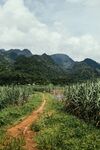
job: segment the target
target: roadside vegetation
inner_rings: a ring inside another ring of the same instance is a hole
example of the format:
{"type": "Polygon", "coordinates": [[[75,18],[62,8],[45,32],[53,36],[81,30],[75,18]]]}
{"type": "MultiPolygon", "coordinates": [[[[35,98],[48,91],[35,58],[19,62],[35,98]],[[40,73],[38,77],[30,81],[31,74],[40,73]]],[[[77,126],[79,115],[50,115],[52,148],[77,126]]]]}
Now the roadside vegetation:
{"type": "Polygon", "coordinates": [[[90,122],[94,125],[98,127],[100,127],[100,80],[96,80],[98,81],[88,81],[84,83],[79,83],[68,86],[66,86],[64,94],[65,96],[64,103],[64,107],[67,112],[72,114],[80,118],[80,119],[84,119],[86,122],[90,122]]]}
{"type": "Polygon", "coordinates": [[[0,87],[0,146],[1,150],[24,150],[25,141],[22,134],[19,138],[11,138],[5,135],[8,127],[15,124],[22,120],[24,117],[28,115],[41,104],[42,100],[43,93],[46,100],[45,110],[41,117],[34,123],[30,127],[32,131],[36,132],[36,137],[32,140],[35,140],[37,144],[37,148],[40,150],[100,150],[100,94],[100,80],[94,81],[87,81],[87,82],[68,85],[65,87],[55,87],[51,84],[47,86],[31,85],[26,85],[4,86],[0,87]],[[1,149],[1,144],[3,146],[1,149]],[[48,93],[51,92],[52,94],[48,93]]]}
{"type": "Polygon", "coordinates": [[[16,85],[4,86],[0,86],[0,150],[13,150],[17,149],[19,150],[23,149],[24,144],[25,146],[25,142],[22,134],[20,137],[13,138],[6,134],[7,133],[7,129],[13,125],[18,124],[16,123],[20,122],[34,110],[38,108],[42,102],[43,98],[43,93],[41,92],[50,92],[53,87],[51,84],[47,86],[31,85],[16,85]]]}
{"type": "Polygon", "coordinates": [[[60,102],[57,101],[53,96],[49,95],[47,95],[47,103],[45,111],[41,118],[36,123],[31,126],[31,129],[37,133],[37,135],[35,139],[37,143],[38,147],[38,149],[43,150],[99,150],[100,148],[100,130],[98,129],[94,126],[90,124],[85,123],[84,121],[79,119],[76,117],[69,114],[65,112],[64,107],[64,103],[60,102]]]}
{"type": "Polygon", "coordinates": [[[27,102],[27,103],[23,104],[25,105],[19,106],[11,106],[2,110],[0,114],[0,147],[2,147],[2,149],[0,149],[1,150],[14,150],[18,149],[19,150],[24,149],[21,147],[25,144],[24,139],[22,134],[21,137],[15,138],[9,137],[11,136],[6,135],[7,130],[10,126],[22,121],[24,118],[24,117],[28,115],[41,104],[42,100],[42,94],[37,93],[32,95],[31,95],[27,102]]]}

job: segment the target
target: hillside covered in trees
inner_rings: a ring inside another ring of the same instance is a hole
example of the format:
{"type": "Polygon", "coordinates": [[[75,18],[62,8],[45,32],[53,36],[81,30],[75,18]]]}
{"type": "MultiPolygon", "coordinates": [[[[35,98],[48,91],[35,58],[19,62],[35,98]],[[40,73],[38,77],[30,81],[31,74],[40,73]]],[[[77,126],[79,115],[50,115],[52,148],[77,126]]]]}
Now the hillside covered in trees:
{"type": "Polygon", "coordinates": [[[93,78],[98,77],[100,76],[100,64],[93,60],[88,58],[83,61],[79,62],[76,62],[69,57],[69,56],[62,54],[46,55],[48,54],[38,55],[34,55],[27,49],[25,49],[22,51],[18,49],[14,49],[7,51],[6,51],[2,49],[0,51],[0,82],[1,86],[3,84],[34,84],[32,83],[39,84],[46,84],[50,83],[57,84],[65,84],[70,82],[74,82],[78,81],[85,80],[93,78]]]}

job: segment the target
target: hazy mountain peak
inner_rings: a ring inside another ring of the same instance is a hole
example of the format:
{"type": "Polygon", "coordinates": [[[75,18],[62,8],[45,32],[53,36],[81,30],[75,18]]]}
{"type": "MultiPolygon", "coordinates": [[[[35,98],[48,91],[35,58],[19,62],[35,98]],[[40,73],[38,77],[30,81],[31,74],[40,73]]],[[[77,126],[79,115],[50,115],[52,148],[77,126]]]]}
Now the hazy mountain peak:
{"type": "Polygon", "coordinates": [[[71,60],[73,59],[68,56],[69,55],[62,54],[58,54],[60,53],[52,55],[51,56],[51,57],[55,62],[56,63],[66,70],[67,69],[71,69],[73,66],[75,62],[73,61],[75,60],[71,60]]]}
{"type": "Polygon", "coordinates": [[[96,69],[100,69],[100,63],[97,62],[89,58],[87,58],[82,62],[84,62],[91,67],[95,69],[98,68],[96,69]]]}
{"type": "Polygon", "coordinates": [[[43,53],[42,56],[49,56],[45,53],[43,53]]]}
{"type": "Polygon", "coordinates": [[[27,57],[29,57],[33,55],[30,50],[27,49],[23,49],[22,54],[23,55],[27,57]]]}
{"type": "Polygon", "coordinates": [[[0,49],[0,52],[5,52],[5,49],[0,49]]]}
{"type": "Polygon", "coordinates": [[[0,49],[0,54],[5,56],[7,58],[11,60],[14,60],[19,56],[31,57],[32,55],[31,51],[30,51],[27,49],[19,50],[21,49],[9,49],[11,50],[0,49]]]}

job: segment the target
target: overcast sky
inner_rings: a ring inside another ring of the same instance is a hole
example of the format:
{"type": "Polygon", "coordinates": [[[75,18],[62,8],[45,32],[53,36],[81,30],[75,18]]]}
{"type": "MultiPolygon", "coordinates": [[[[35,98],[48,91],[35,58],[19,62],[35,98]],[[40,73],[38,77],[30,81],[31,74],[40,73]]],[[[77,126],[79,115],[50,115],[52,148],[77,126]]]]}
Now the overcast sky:
{"type": "Polygon", "coordinates": [[[0,0],[0,48],[10,49],[11,48],[22,48],[20,49],[26,48],[30,49],[34,54],[40,54],[45,53],[49,54],[58,53],[64,53],[76,60],[81,60],[88,57],[92,58],[99,62],[100,62],[100,0],[0,0]]]}

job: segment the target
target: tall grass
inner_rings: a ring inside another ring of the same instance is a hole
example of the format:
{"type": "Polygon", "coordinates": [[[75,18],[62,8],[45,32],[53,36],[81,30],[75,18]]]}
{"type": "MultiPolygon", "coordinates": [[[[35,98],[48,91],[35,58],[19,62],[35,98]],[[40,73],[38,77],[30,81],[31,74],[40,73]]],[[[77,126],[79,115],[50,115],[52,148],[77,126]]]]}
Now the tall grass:
{"type": "Polygon", "coordinates": [[[77,84],[79,83],[70,86],[66,86],[64,94],[65,96],[65,109],[66,111],[71,113],[77,116],[78,116],[78,117],[90,122],[90,120],[94,124],[98,126],[100,125],[100,82],[99,80],[96,82],[88,81],[85,83],[77,84]]]}
{"type": "Polygon", "coordinates": [[[17,86],[4,86],[0,87],[0,110],[8,106],[9,105],[21,105],[27,101],[29,96],[29,95],[33,94],[34,91],[32,87],[30,86],[21,86],[15,85],[17,86]]]}
{"type": "Polygon", "coordinates": [[[4,109],[4,108],[9,106],[7,105],[16,105],[20,106],[18,105],[23,105],[24,103],[28,101],[28,97],[32,94],[35,92],[33,91],[44,92],[42,91],[50,92],[50,91],[52,87],[51,86],[47,86],[31,85],[13,85],[15,86],[11,85],[13,86],[0,86],[0,110],[4,109]]]}

